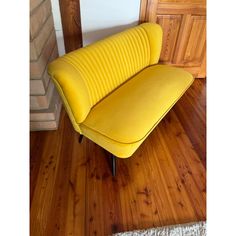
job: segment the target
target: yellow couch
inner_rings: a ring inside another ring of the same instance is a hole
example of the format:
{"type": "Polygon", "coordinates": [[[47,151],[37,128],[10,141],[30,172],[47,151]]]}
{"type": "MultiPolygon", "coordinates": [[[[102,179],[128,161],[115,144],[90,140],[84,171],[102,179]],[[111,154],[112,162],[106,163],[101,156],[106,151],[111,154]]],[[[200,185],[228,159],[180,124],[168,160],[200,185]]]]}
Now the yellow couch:
{"type": "Polygon", "coordinates": [[[56,86],[61,96],[68,114],[75,130],[88,138],[119,158],[127,158],[131,156],[165,115],[172,107],[189,87],[193,83],[193,78],[191,74],[179,68],[176,68],[165,65],[158,65],[162,42],[162,28],[157,24],[149,23],[145,23],[102,40],[80,49],[76,50],[61,57],[52,62],[49,66],[48,71],[56,86]]]}

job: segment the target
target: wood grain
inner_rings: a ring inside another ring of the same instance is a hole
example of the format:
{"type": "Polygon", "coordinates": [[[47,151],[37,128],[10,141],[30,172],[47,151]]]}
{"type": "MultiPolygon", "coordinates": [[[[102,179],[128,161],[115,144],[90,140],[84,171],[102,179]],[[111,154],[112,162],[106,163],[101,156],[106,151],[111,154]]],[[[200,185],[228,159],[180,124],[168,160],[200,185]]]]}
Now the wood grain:
{"type": "Polygon", "coordinates": [[[175,2],[176,3],[187,3],[196,4],[194,3],[199,4],[204,4],[207,2],[204,0],[159,0],[160,2],[171,3],[175,2]]]}
{"type": "Polygon", "coordinates": [[[205,21],[206,23],[206,17],[204,16],[191,16],[191,31],[189,35],[188,36],[188,42],[186,46],[186,48],[183,59],[183,63],[186,65],[193,66],[198,66],[200,67],[203,60],[204,54],[205,56],[206,35],[206,26],[205,21]]]}
{"type": "MultiPolygon", "coordinates": [[[[207,73],[206,62],[206,53],[205,53],[203,57],[203,59],[201,65],[200,70],[198,74],[198,78],[205,78],[207,73]]],[[[206,47],[205,46],[205,50],[206,52],[206,47]]]]}
{"type": "Polygon", "coordinates": [[[109,154],[104,150],[86,138],[79,144],[77,135],[63,109],[59,127],[58,131],[48,131],[32,132],[30,141],[31,171],[31,236],[55,236],[110,235],[116,232],[160,226],[202,220],[206,220],[206,149],[205,144],[206,80],[197,78],[194,83],[154,130],[131,158],[117,160],[117,177],[112,177],[109,164],[109,154]]]}
{"type": "Polygon", "coordinates": [[[175,48],[175,44],[176,46],[179,31],[181,23],[181,15],[157,15],[157,23],[161,25],[163,29],[163,38],[162,49],[160,57],[160,62],[171,62],[174,54],[175,48]]]}
{"type": "Polygon", "coordinates": [[[78,0],[59,0],[59,1],[61,16],[63,31],[65,47],[66,53],[77,49],[81,47],[82,47],[82,32],[81,27],[80,6],[80,1],[78,0]]]}
{"type": "Polygon", "coordinates": [[[156,14],[185,14],[202,15],[206,15],[206,5],[203,3],[198,4],[192,3],[183,3],[177,2],[171,1],[173,2],[166,3],[158,2],[158,4],[156,10],[156,14]]]}
{"type": "Polygon", "coordinates": [[[140,19],[140,23],[147,22],[159,23],[162,27],[163,31],[163,46],[160,59],[160,63],[164,64],[168,64],[184,68],[194,75],[194,77],[201,78],[206,77],[206,4],[205,0],[141,0],[140,19]]]}
{"type": "Polygon", "coordinates": [[[144,0],[140,1],[140,14],[139,19],[140,17],[140,23],[141,23],[145,22],[146,18],[147,9],[148,1],[149,0],[144,0]]]}

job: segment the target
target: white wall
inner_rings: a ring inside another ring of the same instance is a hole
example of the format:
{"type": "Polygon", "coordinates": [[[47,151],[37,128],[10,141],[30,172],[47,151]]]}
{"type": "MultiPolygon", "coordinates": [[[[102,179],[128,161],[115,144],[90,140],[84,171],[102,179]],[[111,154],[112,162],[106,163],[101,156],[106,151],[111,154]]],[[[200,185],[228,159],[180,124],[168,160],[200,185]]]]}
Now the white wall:
{"type": "Polygon", "coordinates": [[[54,20],[54,25],[56,33],[57,42],[59,54],[60,56],[65,54],[65,50],[63,34],[61,20],[60,10],[59,5],[59,1],[57,0],[51,0],[52,7],[52,11],[54,20]]]}
{"type": "Polygon", "coordinates": [[[138,24],[139,16],[140,4],[140,0],[80,0],[81,20],[83,40],[83,44],[84,46],[98,40],[110,35],[121,31],[125,29],[138,24]]]}

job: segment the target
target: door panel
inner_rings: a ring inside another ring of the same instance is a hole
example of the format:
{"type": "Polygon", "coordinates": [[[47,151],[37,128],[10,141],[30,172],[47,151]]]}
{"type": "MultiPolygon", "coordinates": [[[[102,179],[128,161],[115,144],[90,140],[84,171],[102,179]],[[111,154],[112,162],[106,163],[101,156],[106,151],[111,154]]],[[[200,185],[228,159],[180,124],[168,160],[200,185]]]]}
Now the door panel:
{"type": "Polygon", "coordinates": [[[157,22],[163,27],[163,46],[160,59],[161,63],[182,67],[191,72],[196,77],[206,77],[206,5],[205,0],[141,0],[140,23],[145,22],[157,22]]]}
{"type": "Polygon", "coordinates": [[[177,42],[178,35],[181,23],[182,18],[181,15],[157,15],[157,19],[156,22],[162,26],[163,30],[163,42],[161,54],[160,59],[161,62],[172,62],[172,59],[174,54],[175,46],[177,42]]]}
{"type": "Polygon", "coordinates": [[[202,61],[204,56],[206,39],[206,26],[205,22],[206,22],[205,16],[192,16],[191,19],[191,31],[188,37],[189,39],[187,43],[185,52],[183,60],[184,65],[195,66],[201,66],[202,61]]]}

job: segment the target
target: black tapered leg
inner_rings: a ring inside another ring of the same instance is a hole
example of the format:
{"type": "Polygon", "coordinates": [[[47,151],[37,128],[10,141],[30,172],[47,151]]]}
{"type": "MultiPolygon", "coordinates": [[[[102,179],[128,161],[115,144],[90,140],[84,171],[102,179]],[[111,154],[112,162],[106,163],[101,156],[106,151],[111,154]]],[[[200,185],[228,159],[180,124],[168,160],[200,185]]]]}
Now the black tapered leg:
{"type": "Polygon", "coordinates": [[[79,143],[81,143],[83,138],[83,135],[80,135],[79,138],[79,143]]]}
{"type": "Polygon", "coordinates": [[[114,178],[116,175],[116,156],[112,155],[111,154],[112,168],[112,174],[114,178]]]}

